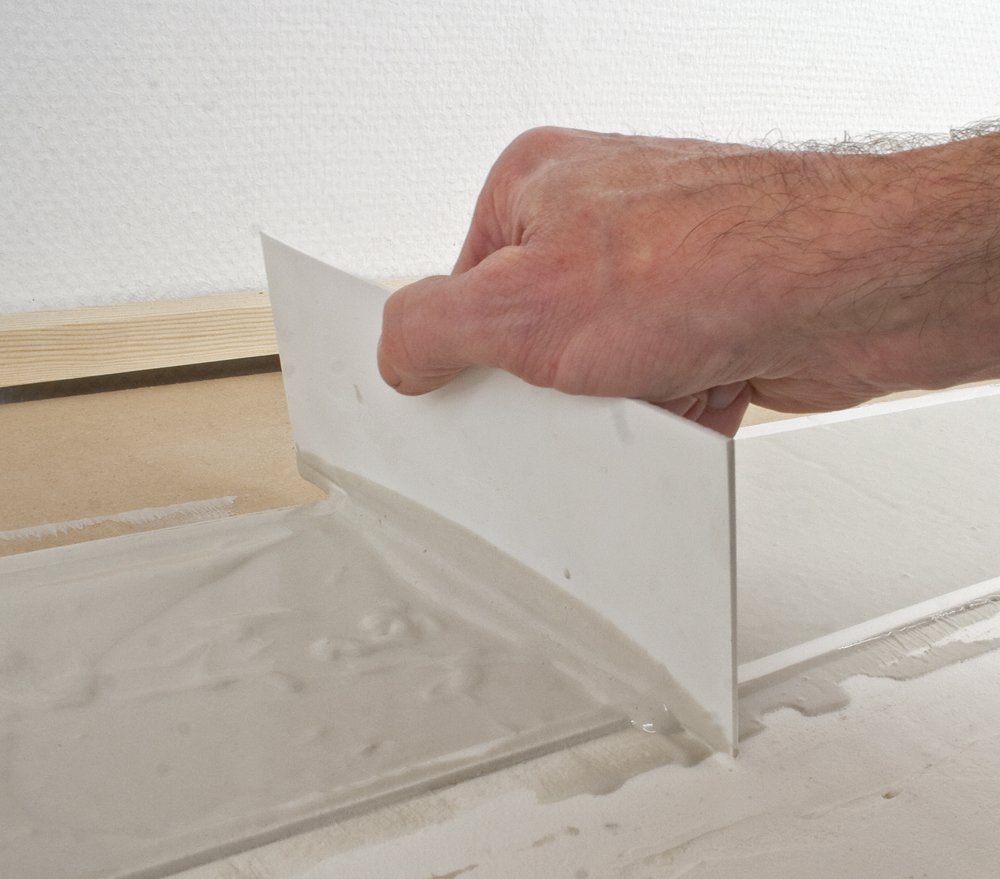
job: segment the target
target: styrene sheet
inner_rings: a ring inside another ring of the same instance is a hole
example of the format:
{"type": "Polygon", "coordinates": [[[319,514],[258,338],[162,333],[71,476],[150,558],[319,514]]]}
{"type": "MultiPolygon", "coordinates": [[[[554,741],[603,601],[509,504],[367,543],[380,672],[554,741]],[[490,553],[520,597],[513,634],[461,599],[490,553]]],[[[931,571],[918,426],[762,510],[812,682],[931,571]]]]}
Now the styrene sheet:
{"type": "Polygon", "coordinates": [[[818,415],[745,428],[736,437],[740,609],[738,658],[741,664],[755,662],[809,642],[825,644],[831,635],[1000,577],[1000,391],[1000,386],[980,386],[873,404],[848,411],[818,415]]]}
{"type": "Polygon", "coordinates": [[[292,426],[304,476],[348,488],[355,473],[408,497],[475,532],[597,611],[662,664],[694,701],[669,706],[684,724],[719,749],[730,750],[736,740],[734,701],[734,578],[732,441],[646,403],[628,400],[578,397],[535,387],[499,370],[471,370],[444,389],[419,398],[401,397],[383,383],[375,362],[385,291],[264,235],[263,246],[292,426]]]}

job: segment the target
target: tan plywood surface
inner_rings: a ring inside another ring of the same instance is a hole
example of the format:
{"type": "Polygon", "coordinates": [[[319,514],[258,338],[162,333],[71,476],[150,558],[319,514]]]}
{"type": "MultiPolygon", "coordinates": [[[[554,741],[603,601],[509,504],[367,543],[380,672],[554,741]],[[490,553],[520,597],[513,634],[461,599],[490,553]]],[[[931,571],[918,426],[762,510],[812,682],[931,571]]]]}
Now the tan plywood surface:
{"type": "Polygon", "coordinates": [[[323,493],[298,475],[280,372],[258,374],[0,405],[0,556],[195,520],[206,514],[231,515],[297,504],[321,498],[323,493]],[[53,523],[68,523],[60,533],[38,527],[53,523]]]}
{"type": "MultiPolygon", "coordinates": [[[[266,373],[0,405],[0,556],[191,521],[208,511],[231,515],[309,502],[322,497],[321,492],[298,475],[280,372],[266,373]],[[67,524],[57,534],[38,526],[67,524]],[[171,514],[165,507],[193,505],[171,514]],[[150,509],[148,517],[128,515],[150,509]]],[[[784,416],[752,406],[745,423],[759,423],[784,416]]]]}

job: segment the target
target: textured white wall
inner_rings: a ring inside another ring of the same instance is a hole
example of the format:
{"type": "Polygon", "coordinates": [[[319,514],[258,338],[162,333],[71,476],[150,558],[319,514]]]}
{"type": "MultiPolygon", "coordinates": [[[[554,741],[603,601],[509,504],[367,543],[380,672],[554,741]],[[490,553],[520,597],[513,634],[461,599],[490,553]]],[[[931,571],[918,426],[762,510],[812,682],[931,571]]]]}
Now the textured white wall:
{"type": "Polygon", "coordinates": [[[478,188],[500,148],[527,126],[554,124],[638,133],[749,139],[779,134],[787,139],[831,138],[877,130],[941,130],[1000,113],[1000,33],[994,0],[905,0],[817,2],[798,0],[686,0],[624,4],[619,0],[498,0],[288,0],[284,2],[84,0],[0,1],[0,313],[261,288],[265,282],[256,233],[261,228],[290,235],[349,270],[372,277],[408,276],[449,269],[460,245],[478,188]]]}

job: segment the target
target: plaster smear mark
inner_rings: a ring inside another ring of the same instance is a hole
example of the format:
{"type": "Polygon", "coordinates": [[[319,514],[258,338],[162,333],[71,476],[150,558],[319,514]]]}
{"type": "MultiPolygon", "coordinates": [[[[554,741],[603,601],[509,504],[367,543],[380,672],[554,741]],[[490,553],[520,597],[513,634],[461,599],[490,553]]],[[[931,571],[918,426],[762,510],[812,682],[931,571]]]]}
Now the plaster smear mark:
{"type": "Polygon", "coordinates": [[[932,671],[1000,648],[1000,596],[994,596],[866,642],[851,646],[739,686],[739,725],[741,741],[765,729],[762,716],[781,708],[793,708],[805,716],[814,716],[842,709],[851,702],[848,693],[841,685],[851,677],[862,675],[903,681],[917,678],[932,671]]]}
{"type": "Polygon", "coordinates": [[[106,523],[117,523],[134,526],[155,523],[161,527],[184,525],[231,516],[231,509],[237,498],[232,496],[207,500],[188,502],[156,508],[145,508],[107,516],[91,517],[0,532],[0,541],[16,541],[48,538],[106,523]]]}
{"type": "Polygon", "coordinates": [[[564,836],[574,837],[579,835],[580,832],[578,828],[571,826],[567,826],[563,832],[549,834],[535,841],[531,845],[532,848],[538,848],[555,842],[559,837],[564,836]]]}
{"type": "MultiPolygon", "coordinates": [[[[810,717],[842,709],[851,701],[842,683],[857,675],[908,680],[1000,647],[1000,595],[817,659],[740,687],[740,722],[741,740],[764,730],[763,716],[789,706],[810,717]]],[[[582,794],[600,795],[612,792],[634,777],[663,765],[692,766],[718,756],[683,729],[664,730],[662,735],[647,736],[636,728],[575,746],[544,758],[523,781],[534,788],[540,802],[552,802],[582,794]]],[[[650,867],[668,865],[691,844],[690,840],[679,847],[650,856],[634,865],[638,876],[650,867]]],[[[880,796],[892,800],[900,791],[890,788],[880,796]]]]}
{"type": "Polygon", "coordinates": [[[583,794],[598,796],[613,793],[634,777],[662,766],[692,767],[716,753],[697,738],[680,728],[668,733],[651,734],[632,728],[586,742],[550,755],[533,765],[530,772],[525,772],[521,781],[533,790],[540,803],[553,803],[583,794]]]}
{"type": "Polygon", "coordinates": [[[478,867],[478,864],[473,864],[446,874],[433,874],[429,879],[456,879],[459,875],[470,872],[478,867]]]}

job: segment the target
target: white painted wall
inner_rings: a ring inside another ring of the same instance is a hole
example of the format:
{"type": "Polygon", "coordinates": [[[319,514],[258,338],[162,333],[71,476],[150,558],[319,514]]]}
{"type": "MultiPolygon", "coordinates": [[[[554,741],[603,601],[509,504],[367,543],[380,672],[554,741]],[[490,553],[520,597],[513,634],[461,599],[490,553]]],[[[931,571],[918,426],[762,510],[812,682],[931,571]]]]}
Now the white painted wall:
{"type": "Polygon", "coordinates": [[[522,129],[543,123],[632,132],[750,139],[778,133],[786,139],[831,138],[877,130],[941,130],[1000,113],[1000,28],[994,0],[903,0],[822,2],[798,0],[681,0],[624,4],[619,0],[499,0],[288,0],[284,2],[77,0],[0,1],[0,313],[263,288],[257,230],[288,234],[346,269],[377,278],[447,271],[459,248],[478,188],[498,151],[522,129]]]}

